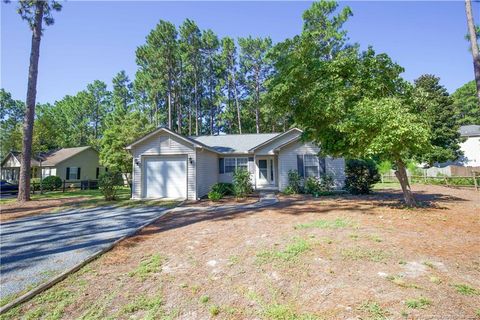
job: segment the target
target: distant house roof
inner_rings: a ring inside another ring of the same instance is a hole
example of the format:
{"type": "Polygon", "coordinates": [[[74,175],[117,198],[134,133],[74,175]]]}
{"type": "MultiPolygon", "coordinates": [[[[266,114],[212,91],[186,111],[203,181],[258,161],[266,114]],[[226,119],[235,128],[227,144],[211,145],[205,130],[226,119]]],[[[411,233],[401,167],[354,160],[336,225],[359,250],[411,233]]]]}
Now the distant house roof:
{"type": "Polygon", "coordinates": [[[208,146],[216,151],[220,153],[242,153],[247,152],[257,146],[266,142],[279,135],[279,133],[265,133],[261,134],[239,134],[217,135],[194,136],[190,136],[189,138],[196,141],[208,146]]]}
{"type": "MultiPolygon", "coordinates": [[[[43,153],[37,157],[31,159],[31,166],[40,166],[40,160],[42,161],[41,164],[43,166],[55,166],[59,163],[80,153],[92,147],[88,146],[82,146],[84,147],[64,148],[60,149],[43,153]]],[[[2,161],[2,167],[4,163],[5,163],[9,156],[14,156],[19,162],[21,157],[21,152],[11,151],[2,161]]]]}
{"type": "Polygon", "coordinates": [[[44,159],[42,163],[43,166],[54,166],[61,162],[78,154],[92,147],[88,146],[82,146],[84,147],[64,148],[56,151],[50,152],[44,156],[44,159]]]}
{"type": "Polygon", "coordinates": [[[459,131],[462,137],[469,137],[480,136],[480,125],[466,125],[460,127],[459,131]]]}

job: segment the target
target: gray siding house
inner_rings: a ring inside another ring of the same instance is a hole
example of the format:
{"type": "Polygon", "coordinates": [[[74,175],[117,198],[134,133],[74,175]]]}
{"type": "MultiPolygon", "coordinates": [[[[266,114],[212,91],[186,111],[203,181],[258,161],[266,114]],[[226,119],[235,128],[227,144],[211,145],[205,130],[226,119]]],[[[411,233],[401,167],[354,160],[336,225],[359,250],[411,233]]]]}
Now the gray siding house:
{"type": "Polygon", "coordinates": [[[343,158],[318,158],[319,147],[311,143],[301,142],[301,130],[294,128],[282,133],[194,136],[184,136],[165,128],[159,128],[126,147],[133,154],[133,176],[132,197],[136,199],[149,198],[179,198],[195,200],[207,195],[212,185],[218,182],[232,182],[233,172],[242,167],[250,172],[253,184],[256,190],[284,190],[288,184],[288,172],[295,169],[304,177],[326,174],[333,176],[336,188],[341,189],[344,184],[344,174],[345,162],[343,158]]]}

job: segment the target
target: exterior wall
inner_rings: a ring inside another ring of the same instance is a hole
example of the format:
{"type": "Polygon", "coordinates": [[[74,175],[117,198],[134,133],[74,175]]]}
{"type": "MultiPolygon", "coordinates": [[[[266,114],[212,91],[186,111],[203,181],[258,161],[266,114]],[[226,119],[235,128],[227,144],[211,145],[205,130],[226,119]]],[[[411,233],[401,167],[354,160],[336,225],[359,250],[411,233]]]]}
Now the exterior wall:
{"type": "Polygon", "coordinates": [[[466,141],[460,144],[460,147],[464,154],[462,161],[464,166],[480,166],[480,137],[468,137],[466,141]]]}
{"type": "Polygon", "coordinates": [[[156,135],[132,147],[133,163],[132,188],[132,198],[139,199],[143,197],[142,188],[142,165],[144,157],[150,156],[169,155],[187,155],[187,198],[193,200],[197,198],[196,191],[195,164],[197,163],[196,158],[196,153],[193,146],[186,142],[166,132],[161,132],[156,135]],[[188,161],[188,157],[192,159],[193,164],[188,161]],[[135,164],[139,161],[140,165],[135,164]]]}
{"type": "MultiPolygon", "coordinates": [[[[297,170],[297,155],[302,154],[317,154],[320,150],[320,148],[310,143],[295,142],[281,149],[278,156],[278,186],[281,191],[285,189],[288,185],[288,170],[297,170]]],[[[344,186],[345,174],[344,175],[345,163],[344,158],[336,158],[326,157],[326,173],[334,177],[335,188],[339,189],[344,186]]]]}
{"type": "Polygon", "coordinates": [[[4,166],[2,167],[7,168],[16,167],[20,167],[20,162],[15,157],[10,154],[5,162],[4,166]]]}
{"type": "MultiPolygon", "coordinates": [[[[65,160],[57,164],[54,168],[56,168],[56,175],[63,180],[69,181],[66,176],[67,167],[80,167],[80,179],[74,181],[83,180],[95,180],[97,167],[100,167],[99,162],[99,157],[98,152],[90,148],[89,148],[72,157],[65,160]]],[[[101,173],[104,171],[100,171],[101,173]]]]}
{"type": "Polygon", "coordinates": [[[293,131],[281,137],[262,147],[257,150],[255,150],[255,155],[274,155],[274,149],[278,148],[278,147],[283,145],[292,139],[299,136],[301,133],[298,131],[293,131]]]}
{"type": "Polygon", "coordinates": [[[216,153],[206,150],[197,148],[196,154],[197,190],[197,197],[200,198],[207,195],[213,185],[219,181],[218,176],[219,176],[218,163],[218,157],[216,153]]]}

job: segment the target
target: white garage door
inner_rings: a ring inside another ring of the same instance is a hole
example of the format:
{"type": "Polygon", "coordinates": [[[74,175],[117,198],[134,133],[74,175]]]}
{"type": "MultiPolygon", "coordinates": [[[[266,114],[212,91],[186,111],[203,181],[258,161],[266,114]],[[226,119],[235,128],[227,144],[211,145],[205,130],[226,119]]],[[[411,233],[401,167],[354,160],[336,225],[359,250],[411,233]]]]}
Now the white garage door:
{"type": "Polygon", "coordinates": [[[145,159],[144,164],[144,196],[147,198],[187,198],[187,192],[186,161],[186,156],[167,156],[163,157],[154,157],[145,159]]]}

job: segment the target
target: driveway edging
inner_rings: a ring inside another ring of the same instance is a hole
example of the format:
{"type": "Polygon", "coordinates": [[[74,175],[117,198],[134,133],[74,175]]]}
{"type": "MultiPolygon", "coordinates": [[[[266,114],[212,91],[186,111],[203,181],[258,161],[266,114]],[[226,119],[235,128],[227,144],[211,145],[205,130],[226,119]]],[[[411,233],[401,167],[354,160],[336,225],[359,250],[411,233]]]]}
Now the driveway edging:
{"type": "Polygon", "coordinates": [[[134,235],[144,228],[153,223],[157,220],[163,217],[177,208],[183,205],[186,201],[183,201],[173,208],[167,209],[159,216],[151,219],[142,225],[121,237],[106,247],[92,254],[86,259],[67,270],[58,275],[50,280],[42,284],[17,298],[0,308],[0,315],[21,304],[31,299],[40,293],[50,288],[59,282],[63,280],[80,269],[84,266],[115,247],[118,243],[134,235]]]}

